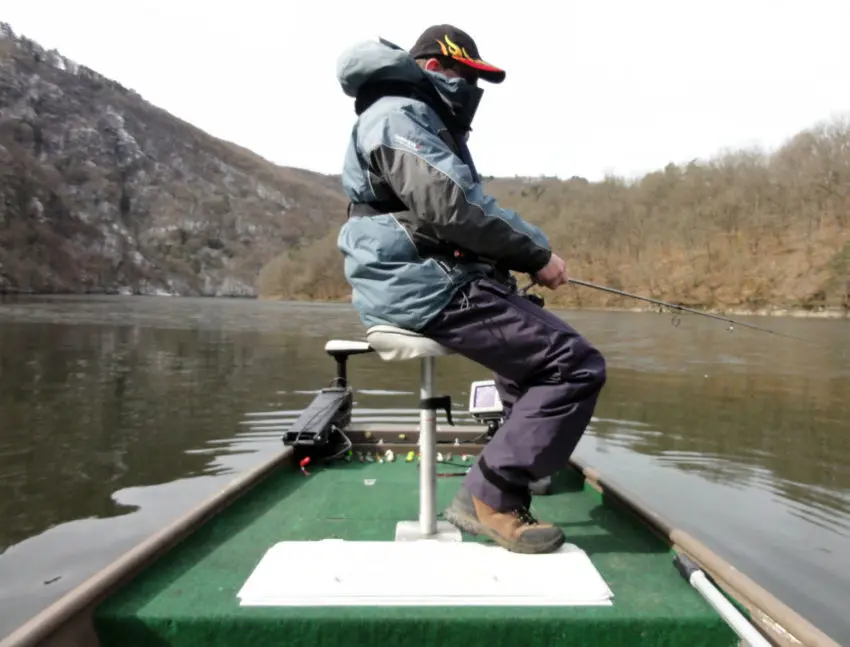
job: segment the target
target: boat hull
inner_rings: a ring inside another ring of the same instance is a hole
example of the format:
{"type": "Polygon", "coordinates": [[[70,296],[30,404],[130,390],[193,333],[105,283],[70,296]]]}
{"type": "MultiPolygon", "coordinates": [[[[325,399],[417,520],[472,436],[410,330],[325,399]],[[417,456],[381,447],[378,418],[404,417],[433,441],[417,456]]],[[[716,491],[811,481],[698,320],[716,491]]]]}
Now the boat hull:
{"type": "MultiPolygon", "coordinates": [[[[300,474],[291,448],[283,448],[262,465],[236,478],[223,489],[104,569],[25,624],[0,643],[0,647],[109,647],[114,644],[115,631],[127,631],[129,606],[119,604],[115,599],[130,600],[135,587],[144,585],[151,570],[193,541],[196,534],[227,512],[249,504],[254,493],[285,472],[293,479],[310,479],[300,474]]],[[[674,527],[644,503],[582,461],[573,458],[567,470],[574,474],[583,489],[595,493],[598,505],[605,505],[605,513],[628,519],[650,533],[667,549],[685,554],[701,566],[723,591],[745,610],[750,619],[774,645],[806,645],[821,647],[837,647],[837,643],[685,532],[674,527]]],[[[353,452],[382,453],[390,448],[401,461],[407,452],[417,450],[418,434],[416,425],[374,424],[353,424],[347,432],[354,444],[353,452]]],[[[438,430],[438,451],[446,453],[475,455],[484,447],[486,428],[473,425],[438,430]]],[[[694,622],[694,632],[722,631],[710,623],[701,628],[696,625],[704,619],[698,612],[681,622],[694,622]]],[[[160,634],[152,644],[183,644],[176,636],[171,643],[160,634]]],[[[300,494],[296,491],[288,495],[293,503],[289,509],[296,510],[300,494]]],[[[645,627],[664,628],[663,618],[655,625],[649,621],[645,627]]],[[[554,636],[570,627],[565,625],[552,630],[554,636]]],[[[381,465],[371,464],[363,469],[382,469],[381,465]]],[[[283,525],[278,540],[289,533],[283,525]]],[[[667,556],[668,567],[672,572],[671,552],[667,556]]],[[[168,618],[162,618],[163,626],[168,625],[168,618]]],[[[206,619],[213,627],[216,619],[206,619]]],[[[453,479],[453,488],[461,479],[453,479]]],[[[579,629],[584,626],[579,623],[572,626],[579,629]]],[[[252,638],[252,647],[260,644],[252,638]]],[[[409,482],[415,488],[415,478],[409,482]]]]}

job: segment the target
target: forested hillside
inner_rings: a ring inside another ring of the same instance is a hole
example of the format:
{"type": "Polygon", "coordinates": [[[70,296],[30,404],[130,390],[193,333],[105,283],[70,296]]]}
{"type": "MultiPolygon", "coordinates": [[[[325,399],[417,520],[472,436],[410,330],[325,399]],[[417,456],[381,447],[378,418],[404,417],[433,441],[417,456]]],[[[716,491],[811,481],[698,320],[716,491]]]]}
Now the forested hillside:
{"type": "MultiPolygon", "coordinates": [[[[673,164],[632,182],[612,176],[600,182],[538,178],[490,179],[486,188],[505,206],[515,209],[528,220],[543,227],[566,262],[573,277],[692,306],[719,309],[831,309],[847,311],[850,307],[850,118],[842,116],[797,134],[776,151],[739,150],[680,165],[673,164]]],[[[335,247],[337,226],[315,243],[275,258],[260,274],[259,293],[263,297],[291,299],[348,299],[349,291],[343,279],[341,258],[335,247]]],[[[566,307],[634,307],[636,303],[585,288],[569,287],[552,294],[544,290],[547,302],[566,307]]]]}

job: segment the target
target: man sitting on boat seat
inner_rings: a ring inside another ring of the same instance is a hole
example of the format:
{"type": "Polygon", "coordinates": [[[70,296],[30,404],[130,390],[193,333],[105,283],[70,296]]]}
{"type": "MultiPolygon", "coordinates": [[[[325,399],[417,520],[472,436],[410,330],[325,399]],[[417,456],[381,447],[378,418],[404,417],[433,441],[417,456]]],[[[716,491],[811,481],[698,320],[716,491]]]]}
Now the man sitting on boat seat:
{"type": "Polygon", "coordinates": [[[356,120],[345,159],[342,182],[350,201],[349,216],[338,237],[346,278],[352,289],[352,301],[366,326],[386,324],[414,331],[493,371],[508,417],[470,471],[444,517],[466,532],[487,535],[508,550],[527,553],[552,552],[565,542],[562,530],[553,524],[539,522],[531,516],[529,484],[563,468],[589,423],[606,377],[605,361],[599,351],[565,321],[517,294],[511,271],[528,274],[550,290],[568,282],[564,260],[553,252],[544,233],[485,194],[466,143],[482,93],[478,81],[502,82],[506,72],[483,61],[471,36],[452,25],[428,27],[409,52],[383,40],[361,43],[344,53],[338,64],[338,78],[346,95],[355,97],[356,120]]]}

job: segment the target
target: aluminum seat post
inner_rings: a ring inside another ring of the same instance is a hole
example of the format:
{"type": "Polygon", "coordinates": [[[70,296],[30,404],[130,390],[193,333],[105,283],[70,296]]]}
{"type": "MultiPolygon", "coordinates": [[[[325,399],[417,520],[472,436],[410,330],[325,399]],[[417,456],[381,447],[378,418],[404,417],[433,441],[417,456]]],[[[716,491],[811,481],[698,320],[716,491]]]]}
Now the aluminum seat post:
{"type": "MultiPolygon", "coordinates": [[[[434,536],[437,531],[436,506],[436,498],[435,494],[436,486],[436,410],[422,406],[420,410],[420,422],[419,445],[421,456],[421,461],[419,466],[420,480],[420,508],[419,519],[422,536],[434,536]]],[[[420,401],[425,401],[435,397],[435,357],[423,357],[421,363],[420,401]]]]}

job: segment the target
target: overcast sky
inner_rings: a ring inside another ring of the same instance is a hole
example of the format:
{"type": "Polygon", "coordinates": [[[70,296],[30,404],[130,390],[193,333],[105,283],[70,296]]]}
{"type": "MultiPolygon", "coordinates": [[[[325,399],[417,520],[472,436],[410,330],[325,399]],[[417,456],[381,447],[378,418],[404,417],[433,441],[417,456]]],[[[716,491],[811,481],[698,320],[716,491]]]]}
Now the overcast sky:
{"type": "Polygon", "coordinates": [[[506,83],[487,87],[470,144],[480,171],[487,175],[578,175],[597,180],[607,173],[631,176],[731,148],[761,145],[771,150],[797,132],[836,114],[850,112],[850,0],[614,0],[488,2],[467,0],[440,2],[385,0],[277,2],[270,0],[215,1],[177,0],[140,3],[41,0],[4,3],[0,18],[20,33],[139,92],[144,98],[216,136],[242,144],[276,163],[338,174],[353,120],[352,101],[343,94],[335,78],[337,57],[352,43],[381,36],[408,48],[427,25],[449,21],[473,34],[485,59],[508,70],[506,83]]]}

